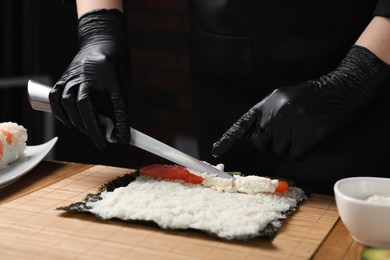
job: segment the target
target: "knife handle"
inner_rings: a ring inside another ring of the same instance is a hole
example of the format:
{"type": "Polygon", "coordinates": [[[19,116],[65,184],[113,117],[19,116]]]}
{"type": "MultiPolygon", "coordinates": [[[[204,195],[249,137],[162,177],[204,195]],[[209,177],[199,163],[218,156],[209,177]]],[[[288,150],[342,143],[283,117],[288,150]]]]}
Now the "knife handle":
{"type": "Polygon", "coordinates": [[[46,85],[30,79],[28,82],[27,86],[27,90],[28,98],[30,104],[33,109],[36,110],[47,112],[52,112],[51,107],[49,101],[49,94],[51,90],[51,87],[46,85]]]}

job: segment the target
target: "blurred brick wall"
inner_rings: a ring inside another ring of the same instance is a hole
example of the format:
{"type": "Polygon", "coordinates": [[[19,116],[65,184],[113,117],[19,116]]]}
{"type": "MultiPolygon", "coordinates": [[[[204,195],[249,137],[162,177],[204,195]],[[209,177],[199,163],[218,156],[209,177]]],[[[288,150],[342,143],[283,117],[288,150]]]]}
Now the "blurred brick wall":
{"type": "Polygon", "coordinates": [[[162,141],[172,145],[175,136],[193,136],[193,128],[191,102],[189,86],[188,55],[188,31],[187,0],[171,0],[167,1],[155,0],[128,0],[127,5],[128,21],[130,33],[132,68],[132,83],[130,108],[132,112],[132,119],[134,127],[162,141]]]}

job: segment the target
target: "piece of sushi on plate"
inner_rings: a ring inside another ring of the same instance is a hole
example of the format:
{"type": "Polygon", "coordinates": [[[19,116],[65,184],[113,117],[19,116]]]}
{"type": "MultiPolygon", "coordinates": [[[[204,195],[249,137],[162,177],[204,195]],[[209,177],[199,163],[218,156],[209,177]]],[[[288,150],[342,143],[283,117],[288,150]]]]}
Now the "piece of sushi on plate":
{"type": "Polygon", "coordinates": [[[6,167],[11,163],[17,160],[25,157],[26,147],[27,137],[28,139],[27,130],[23,126],[13,122],[4,122],[0,124],[0,170],[6,167]]]}
{"type": "Polygon", "coordinates": [[[176,165],[157,165],[146,166],[133,173],[122,176],[102,186],[98,193],[87,195],[84,200],[58,209],[70,212],[82,212],[91,213],[101,219],[120,219],[125,221],[152,222],[164,229],[193,229],[202,231],[226,240],[244,240],[257,237],[262,237],[272,239],[281,225],[283,220],[298,208],[300,203],[307,198],[303,190],[297,187],[290,187],[283,181],[257,176],[237,176],[231,179],[223,179],[215,176],[190,172],[187,168],[176,165]]]}

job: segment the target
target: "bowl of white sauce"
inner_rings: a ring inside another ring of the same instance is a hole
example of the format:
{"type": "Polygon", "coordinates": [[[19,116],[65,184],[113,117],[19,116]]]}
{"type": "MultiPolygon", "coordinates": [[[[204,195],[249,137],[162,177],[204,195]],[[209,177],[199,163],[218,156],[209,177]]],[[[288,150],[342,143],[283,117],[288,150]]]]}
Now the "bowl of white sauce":
{"type": "Polygon", "coordinates": [[[352,177],[342,179],[336,182],[334,186],[334,190],[337,208],[341,219],[355,241],[361,244],[373,247],[390,247],[390,178],[368,177],[352,177]]]}

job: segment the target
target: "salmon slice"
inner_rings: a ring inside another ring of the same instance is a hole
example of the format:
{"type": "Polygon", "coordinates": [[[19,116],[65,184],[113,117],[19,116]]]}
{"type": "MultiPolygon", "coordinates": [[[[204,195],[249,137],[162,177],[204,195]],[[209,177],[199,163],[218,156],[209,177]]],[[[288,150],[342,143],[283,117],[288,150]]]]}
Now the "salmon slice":
{"type": "Polygon", "coordinates": [[[141,176],[148,176],[152,177],[156,179],[181,180],[188,183],[199,184],[203,183],[203,178],[200,176],[190,173],[187,168],[177,165],[169,165],[153,164],[144,167],[139,170],[141,176]]]}

